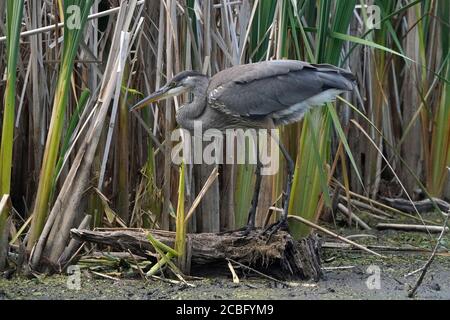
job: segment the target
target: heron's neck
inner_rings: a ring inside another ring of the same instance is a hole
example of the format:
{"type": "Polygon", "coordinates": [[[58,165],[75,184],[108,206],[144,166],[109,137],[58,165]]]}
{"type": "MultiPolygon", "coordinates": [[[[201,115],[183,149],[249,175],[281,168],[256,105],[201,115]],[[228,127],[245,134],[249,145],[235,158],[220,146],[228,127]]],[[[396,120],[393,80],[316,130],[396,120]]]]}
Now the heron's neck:
{"type": "Polygon", "coordinates": [[[177,123],[183,128],[190,130],[194,130],[194,121],[199,121],[201,116],[205,110],[206,104],[206,96],[208,84],[208,78],[204,77],[204,81],[199,82],[196,87],[192,90],[193,96],[193,100],[189,103],[182,106],[178,111],[176,117],[177,123]]]}

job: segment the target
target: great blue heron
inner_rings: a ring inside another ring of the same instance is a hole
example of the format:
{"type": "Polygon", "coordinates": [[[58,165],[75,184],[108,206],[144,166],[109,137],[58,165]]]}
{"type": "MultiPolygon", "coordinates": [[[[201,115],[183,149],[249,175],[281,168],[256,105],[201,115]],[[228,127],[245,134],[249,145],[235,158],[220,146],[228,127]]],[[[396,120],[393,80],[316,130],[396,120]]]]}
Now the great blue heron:
{"type": "MultiPolygon", "coordinates": [[[[339,93],[352,90],[355,79],[352,73],[334,66],[326,64],[310,64],[305,62],[292,60],[275,60],[236,66],[223,70],[210,78],[198,72],[192,71],[184,71],[176,75],[164,86],[131,108],[135,111],[153,102],[188,92],[194,94],[191,102],[182,106],[176,114],[176,121],[183,129],[194,130],[194,121],[201,121],[203,129],[215,128],[223,131],[232,128],[270,128],[295,122],[301,120],[306,112],[313,106],[320,106],[327,102],[333,100],[339,93]]],[[[280,228],[287,228],[288,207],[294,170],[294,163],[284,146],[277,140],[278,145],[287,162],[287,183],[283,201],[283,212],[279,221],[272,225],[271,233],[280,228]]],[[[261,183],[261,165],[257,160],[255,189],[245,231],[247,233],[255,227],[255,218],[259,192],[261,183]]]]}

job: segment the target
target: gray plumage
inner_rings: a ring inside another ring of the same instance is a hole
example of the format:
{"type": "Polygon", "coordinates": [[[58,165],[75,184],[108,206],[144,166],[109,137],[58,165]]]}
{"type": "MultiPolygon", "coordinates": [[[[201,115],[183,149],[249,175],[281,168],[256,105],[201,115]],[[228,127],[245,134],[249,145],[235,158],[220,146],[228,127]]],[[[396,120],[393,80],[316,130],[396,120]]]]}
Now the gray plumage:
{"type": "Polygon", "coordinates": [[[276,60],[258,63],[232,67],[216,74],[210,81],[208,89],[208,105],[217,108],[221,111],[236,116],[247,117],[253,120],[258,120],[262,117],[271,117],[275,124],[286,124],[300,120],[307,109],[315,104],[319,105],[331,100],[339,93],[353,88],[353,74],[331,65],[314,65],[299,61],[287,60],[276,60]]]}
{"type": "Polygon", "coordinates": [[[349,72],[329,64],[311,64],[304,62],[292,60],[276,60],[236,66],[220,71],[210,79],[194,71],[185,71],[175,76],[168,85],[174,87],[181,84],[190,88],[194,96],[192,102],[183,106],[177,114],[177,121],[183,128],[192,129],[194,120],[203,121],[203,128],[213,128],[223,129],[241,127],[265,127],[268,120],[272,120],[275,126],[292,123],[301,120],[307,110],[314,106],[333,100],[337,95],[345,91],[349,91],[353,89],[354,76],[349,72]]]}

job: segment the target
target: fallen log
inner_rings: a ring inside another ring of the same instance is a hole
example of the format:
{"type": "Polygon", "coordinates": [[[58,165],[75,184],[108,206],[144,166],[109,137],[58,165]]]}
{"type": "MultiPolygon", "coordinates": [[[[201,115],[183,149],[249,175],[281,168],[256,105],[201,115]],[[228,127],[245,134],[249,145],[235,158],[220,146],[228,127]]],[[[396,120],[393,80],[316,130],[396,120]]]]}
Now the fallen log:
{"type": "Polygon", "coordinates": [[[415,213],[417,208],[418,212],[422,213],[427,212],[431,212],[435,211],[435,207],[433,203],[434,202],[437,207],[444,213],[448,212],[450,209],[450,204],[443,200],[438,198],[433,198],[433,201],[427,199],[412,202],[406,199],[398,198],[392,198],[382,197],[381,200],[390,206],[398,210],[410,213],[415,213]]]}
{"type": "MultiPolygon", "coordinates": [[[[394,224],[380,223],[375,226],[379,230],[389,230],[387,229],[393,230],[408,231],[423,232],[438,233],[442,232],[442,231],[444,227],[440,226],[423,225],[407,224],[394,224]]],[[[448,227],[445,227],[445,231],[448,231],[448,227]]]]}
{"type": "MultiPolygon", "coordinates": [[[[188,234],[187,242],[191,268],[191,274],[200,274],[214,270],[221,272],[228,270],[227,259],[231,259],[264,273],[273,275],[283,279],[289,279],[294,278],[319,280],[322,274],[320,262],[320,243],[316,235],[312,235],[299,241],[294,240],[287,232],[281,231],[274,234],[268,242],[257,230],[248,235],[244,237],[236,233],[210,233],[188,234]]],[[[72,229],[71,236],[76,240],[109,246],[116,250],[130,251],[134,254],[150,257],[154,256],[154,249],[148,240],[146,235],[150,232],[154,238],[170,247],[174,247],[175,233],[171,231],[134,229],[95,231],[88,230],[72,229]]]]}

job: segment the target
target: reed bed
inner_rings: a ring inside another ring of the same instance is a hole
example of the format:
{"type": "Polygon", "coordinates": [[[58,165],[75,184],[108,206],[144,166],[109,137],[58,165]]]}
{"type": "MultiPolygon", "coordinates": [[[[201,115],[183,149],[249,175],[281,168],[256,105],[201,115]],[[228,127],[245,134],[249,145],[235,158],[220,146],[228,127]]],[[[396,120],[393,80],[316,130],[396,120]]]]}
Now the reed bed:
{"type": "MultiPolygon", "coordinates": [[[[8,1],[0,3],[0,94],[3,98],[1,110],[0,195],[10,195],[11,207],[0,210],[0,234],[25,245],[31,254],[31,266],[38,268],[43,259],[55,266],[63,266],[73,252],[67,252],[70,229],[81,224],[86,215],[91,216],[91,227],[159,228],[179,231],[176,249],[183,251],[186,232],[215,232],[243,227],[250,207],[254,174],[252,164],[196,165],[185,164],[180,168],[171,162],[171,133],[176,127],[175,112],[188,97],[169,100],[137,113],[127,112],[135,102],[157,89],[179,71],[191,69],[212,75],[230,66],[272,59],[297,59],[317,63],[330,63],[350,70],[357,76],[357,89],[335,102],[310,112],[302,122],[281,128],[280,136],[295,161],[295,174],[288,214],[316,222],[332,205],[338,189],[349,200],[355,194],[375,200],[383,196],[415,200],[421,197],[450,199],[448,171],[450,164],[450,64],[449,60],[450,6],[448,0],[379,0],[367,1],[297,0],[293,1],[251,0],[167,0],[155,1],[119,0],[8,1]],[[68,23],[76,21],[80,25],[72,29],[68,23]],[[379,19],[373,24],[374,12],[379,12],[379,19]]],[[[279,173],[263,178],[257,215],[257,226],[276,218],[281,197],[286,177],[285,164],[281,160],[279,173]]],[[[292,219],[289,227],[298,239],[312,232],[309,227],[292,219]]]]}

